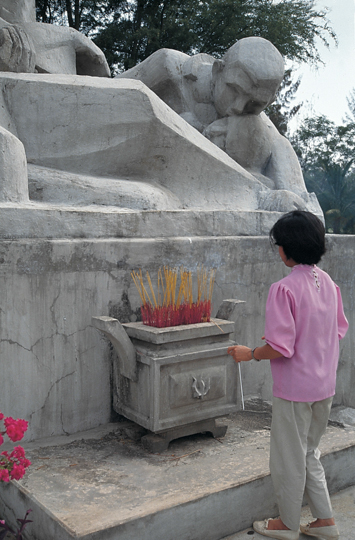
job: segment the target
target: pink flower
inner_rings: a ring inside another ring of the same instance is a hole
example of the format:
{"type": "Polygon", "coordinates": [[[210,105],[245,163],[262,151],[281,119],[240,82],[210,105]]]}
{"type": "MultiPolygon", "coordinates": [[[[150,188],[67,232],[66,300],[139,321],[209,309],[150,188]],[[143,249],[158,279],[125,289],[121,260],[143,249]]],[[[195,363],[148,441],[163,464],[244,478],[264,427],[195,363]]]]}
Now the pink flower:
{"type": "Polygon", "coordinates": [[[16,446],[11,453],[11,457],[14,457],[19,459],[25,457],[25,450],[20,446],[16,446]]]}
{"type": "Polygon", "coordinates": [[[19,480],[24,476],[25,472],[25,468],[21,465],[15,463],[10,473],[11,477],[11,479],[19,480]]]}
{"type": "MultiPolygon", "coordinates": [[[[11,480],[19,480],[24,476],[26,469],[31,463],[25,456],[25,450],[20,446],[15,446],[9,455],[9,451],[4,451],[0,453],[0,481],[7,482],[11,480]]],[[[5,430],[7,431],[0,432],[0,446],[3,442],[3,435],[6,433],[10,440],[14,442],[23,438],[24,434],[28,427],[28,422],[21,419],[14,419],[11,417],[5,417],[0,411],[0,420],[4,420],[5,430]]]]}
{"type": "Polygon", "coordinates": [[[28,422],[24,420],[20,419],[15,420],[10,417],[4,419],[5,429],[6,427],[6,432],[11,441],[15,442],[20,440],[23,438],[24,434],[28,427],[28,422]]]}
{"type": "Polygon", "coordinates": [[[9,472],[7,469],[0,469],[0,481],[8,482],[10,481],[9,472]]]}

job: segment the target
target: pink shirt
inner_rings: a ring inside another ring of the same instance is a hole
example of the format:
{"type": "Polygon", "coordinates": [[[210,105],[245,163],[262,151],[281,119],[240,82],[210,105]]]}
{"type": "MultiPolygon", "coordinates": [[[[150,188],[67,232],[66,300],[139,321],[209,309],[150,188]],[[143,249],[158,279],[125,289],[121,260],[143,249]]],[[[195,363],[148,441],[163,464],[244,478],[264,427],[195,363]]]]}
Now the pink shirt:
{"type": "Polygon", "coordinates": [[[281,353],[282,357],[271,360],[271,366],[273,381],[273,396],[291,401],[310,402],[322,400],[335,394],[336,376],[339,354],[339,340],[345,336],[348,328],[348,322],[344,314],[340,290],[327,274],[316,266],[304,265],[295,265],[288,276],[271,286],[266,306],[265,340],[274,349],[281,353]]]}

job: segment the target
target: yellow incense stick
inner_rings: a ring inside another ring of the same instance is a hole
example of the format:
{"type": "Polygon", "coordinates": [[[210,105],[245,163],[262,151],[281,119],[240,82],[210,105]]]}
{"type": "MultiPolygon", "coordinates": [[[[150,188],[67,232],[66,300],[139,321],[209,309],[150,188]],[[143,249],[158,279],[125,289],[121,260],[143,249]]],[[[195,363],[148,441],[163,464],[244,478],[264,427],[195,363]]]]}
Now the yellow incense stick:
{"type": "Polygon", "coordinates": [[[154,303],[154,306],[157,307],[157,304],[155,295],[151,281],[151,279],[148,271],[147,273],[147,278],[152,295],[154,303]]]}

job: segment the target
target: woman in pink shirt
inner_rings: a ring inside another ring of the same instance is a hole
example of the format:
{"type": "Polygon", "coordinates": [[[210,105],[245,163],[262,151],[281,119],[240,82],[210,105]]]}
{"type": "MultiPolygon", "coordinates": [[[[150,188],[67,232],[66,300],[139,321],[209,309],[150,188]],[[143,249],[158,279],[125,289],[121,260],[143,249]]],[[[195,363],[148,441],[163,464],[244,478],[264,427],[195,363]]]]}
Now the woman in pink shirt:
{"type": "Polygon", "coordinates": [[[280,519],[271,519],[253,524],[254,530],[262,535],[281,540],[298,540],[300,527],[304,534],[330,540],[338,540],[339,534],[333,516],[323,468],[320,462],[319,442],[326,428],[336,385],[336,375],[339,353],[339,339],[344,337],[348,328],[348,323],[344,314],[340,290],[327,274],[316,266],[325,252],[325,230],[321,221],[311,213],[302,211],[293,211],[280,218],[270,231],[270,238],[278,247],[280,256],[285,265],[292,269],[290,274],[271,286],[266,304],[265,345],[253,349],[239,345],[229,348],[228,352],[237,362],[270,358],[273,381],[273,411],[270,447],[270,469],[280,513],[280,519]],[[316,520],[306,526],[300,526],[301,505],[305,493],[311,510],[316,520]]]}

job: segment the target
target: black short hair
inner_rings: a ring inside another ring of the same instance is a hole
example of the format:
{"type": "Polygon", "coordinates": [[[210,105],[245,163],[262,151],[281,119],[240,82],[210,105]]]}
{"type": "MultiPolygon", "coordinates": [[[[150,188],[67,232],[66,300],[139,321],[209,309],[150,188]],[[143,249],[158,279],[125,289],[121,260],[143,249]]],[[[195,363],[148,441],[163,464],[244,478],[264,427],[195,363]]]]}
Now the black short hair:
{"type": "Polygon", "coordinates": [[[307,265],[317,264],[326,251],[325,242],[325,229],[323,224],[319,218],[310,212],[296,210],[288,213],[283,216],[275,223],[270,232],[270,239],[272,243],[282,247],[287,259],[292,259],[299,264],[309,264],[307,265]]]}

